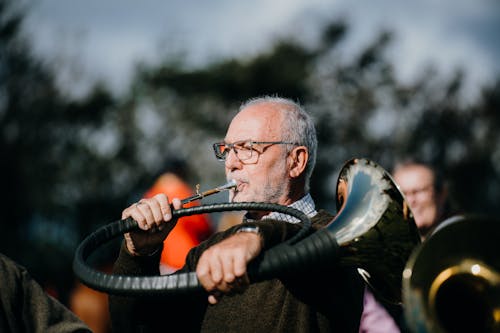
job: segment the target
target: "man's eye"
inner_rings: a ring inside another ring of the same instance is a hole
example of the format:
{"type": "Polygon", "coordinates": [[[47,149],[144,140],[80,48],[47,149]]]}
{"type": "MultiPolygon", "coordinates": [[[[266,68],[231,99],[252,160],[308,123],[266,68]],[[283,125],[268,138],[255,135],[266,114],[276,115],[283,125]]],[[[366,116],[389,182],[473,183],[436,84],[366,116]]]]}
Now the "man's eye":
{"type": "Polygon", "coordinates": [[[250,144],[240,144],[242,145],[237,145],[236,148],[240,150],[250,150],[252,149],[252,145],[250,144]]]}

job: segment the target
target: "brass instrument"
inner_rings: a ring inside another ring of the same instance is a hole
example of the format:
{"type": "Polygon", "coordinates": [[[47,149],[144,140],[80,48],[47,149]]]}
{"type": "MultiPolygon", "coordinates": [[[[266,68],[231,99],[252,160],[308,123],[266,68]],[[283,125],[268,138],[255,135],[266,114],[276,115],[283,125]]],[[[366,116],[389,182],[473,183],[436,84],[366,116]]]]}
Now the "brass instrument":
{"type": "Polygon", "coordinates": [[[425,332],[433,333],[450,332],[500,332],[500,221],[483,217],[456,216],[444,221],[412,254],[403,273],[403,299],[407,325],[414,333],[425,332]]]}
{"type": "Polygon", "coordinates": [[[327,230],[335,235],[340,251],[340,263],[346,265],[357,267],[358,271],[365,281],[378,296],[388,302],[396,304],[401,303],[402,273],[407,260],[414,249],[420,242],[419,234],[410,210],[401,192],[388,172],[371,160],[365,159],[353,159],[346,162],[340,173],[337,183],[337,207],[339,211],[335,219],[326,226],[327,230]]]}
{"type": "Polygon", "coordinates": [[[230,180],[226,183],[222,185],[212,189],[207,190],[203,192],[199,192],[199,183],[196,187],[196,194],[181,200],[181,204],[183,205],[190,202],[197,200],[200,200],[207,196],[209,196],[218,193],[222,191],[229,190],[236,187],[237,185],[236,181],[233,179],[231,180],[230,180]]]}
{"type": "Polygon", "coordinates": [[[390,174],[374,162],[367,159],[351,159],[345,163],[338,176],[336,201],[338,213],[327,225],[294,245],[281,244],[265,252],[256,275],[267,278],[273,277],[277,272],[339,264],[343,266],[354,267],[376,295],[380,299],[393,304],[401,304],[402,282],[402,274],[406,263],[413,250],[420,242],[420,237],[411,212],[402,194],[390,174]]]}
{"type": "MultiPolygon", "coordinates": [[[[257,260],[251,263],[248,270],[252,282],[274,278],[281,275],[324,265],[330,266],[338,264],[356,268],[363,278],[380,298],[392,303],[401,303],[401,290],[402,272],[411,253],[420,242],[420,238],[410,210],[396,184],[385,170],[369,159],[352,159],[345,163],[338,178],[336,201],[338,213],[326,226],[312,233],[308,231],[311,222],[305,214],[293,208],[269,203],[243,202],[206,205],[177,210],[173,212],[174,217],[179,217],[210,212],[245,210],[277,211],[297,218],[303,223],[304,229],[296,235],[300,236],[269,249],[257,260]]],[[[86,264],[86,260],[95,249],[108,240],[137,228],[137,223],[130,218],[103,227],[86,238],[76,250],[73,268],[76,275],[87,285],[95,289],[112,294],[129,295],[153,295],[186,292],[201,288],[195,272],[177,273],[161,276],[136,276],[108,275],[93,269],[86,264]]]]}

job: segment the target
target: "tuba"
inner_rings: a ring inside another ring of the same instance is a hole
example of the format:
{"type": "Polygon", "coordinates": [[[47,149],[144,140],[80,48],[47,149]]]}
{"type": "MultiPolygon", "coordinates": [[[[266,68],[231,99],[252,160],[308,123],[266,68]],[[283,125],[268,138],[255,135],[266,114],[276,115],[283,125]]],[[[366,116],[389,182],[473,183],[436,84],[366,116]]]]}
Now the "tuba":
{"type": "Polygon", "coordinates": [[[405,306],[405,317],[408,327],[414,332],[478,332],[487,333],[500,331],[500,221],[476,216],[455,216],[444,221],[412,254],[403,273],[403,302],[405,306]]]}
{"type": "MultiPolygon", "coordinates": [[[[205,205],[173,211],[173,215],[178,217],[217,211],[240,210],[249,210],[280,211],[296,217],[303,222],[306,232],[299,232],[300,237],[294,237],[293,241],[282,243],[264,252],[260,258],[249,265],[248,269],[251,282],[274,278],[303,269],[325,265],[341,265],[356,268],[363,278],[379,297],[391,303],[401,304],[402,272],[411,253],[421,241],[410,210],[396,184],[385,170],[369,159],[352,159],[345,163],[338,177],[336,200],[338,214],[324,227],[312,233],[306,230],[310,225],[310,220],[300,211],[279,205],[256,203],[232,203],[205,205]]],[[[181,273],[163,276],[145,277],[109,275],[93,270],[86,262],[90,255],[98,246],[119,235],[137,228],[137,224],[131,218],[102,227],[86,238],[77,249],[73,264],[74,272],[84,283],[92,288],[112,294],[130,295],[140,295],[165,294],[191,291],[201,288],[195,272],[181,273]]]]}

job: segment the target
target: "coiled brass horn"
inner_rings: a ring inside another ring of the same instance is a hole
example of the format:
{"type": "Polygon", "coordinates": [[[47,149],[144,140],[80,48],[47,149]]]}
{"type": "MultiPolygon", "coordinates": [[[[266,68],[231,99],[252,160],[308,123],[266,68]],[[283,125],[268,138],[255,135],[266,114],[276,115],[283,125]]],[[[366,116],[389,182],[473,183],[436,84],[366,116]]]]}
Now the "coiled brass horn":
{"type": "Polygon", "coordinates": [[[446,219],[412,254],[403,273],[403,300],[407,325],[414,333],[427,332],[431,333],[452,332],[500,332],[500,221],[484,217],[458,216],[446,219]]]}
{"type": "MultiPolygon", "coordinates": [[[[296,270],[323,265],[344,265],[357,268],[364,279],[380,297],[392,303],[401,303],[402,275],[406,262],[416,245],[420,244],[420,238],[410,211],[401,193],[389,174],[377,164],[367,159],[353,159],[346,162],[341,171],[337,183],[337,207],[339,211],[335,218],[324,227],[296,242],[281,243],[265,252],[262,257],[250,264],[249,273],[251,281],[255,281],[274,278],[280,275],[293,274],[296,270]]],[[[165,294],[192,290],[201,288],[195,272],[150,277],[107,275],[88,267],[86,260],[95,249],[105,242],[123,233],[137,228],[137,224],[131,218],[124,221],[119,221],[99,229],[84,240],[77,249],[73,267],[75,274],[88,286],[111,294],[130,295],[165,294]]],[[[310,222],[302,212],[284,206],[260,203],[228,203],[194,207],[178,210],[173,213],[177,217],[217,211],[243,210],[252,210],[279,211],[310,222]]]]}

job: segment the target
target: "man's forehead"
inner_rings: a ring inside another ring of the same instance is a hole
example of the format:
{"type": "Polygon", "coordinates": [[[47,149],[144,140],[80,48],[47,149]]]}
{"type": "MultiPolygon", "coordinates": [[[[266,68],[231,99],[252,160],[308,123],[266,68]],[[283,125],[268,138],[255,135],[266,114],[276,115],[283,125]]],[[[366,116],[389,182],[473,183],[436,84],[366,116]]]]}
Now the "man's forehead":
{"type": "Polygon", "coordinates": [[[434,181],[434,177],[433,173],[429,170],[425,168],[415,167],[407,167],[409,168],[404,168],[398,171],[393,175],[395,179],[404,190],[410,190],[414,188],[425,186],[432,185],[434,181]]]}
{"type": "Polygon", "coordinates": [[[257,141],[263,141],[276,140],[280,139],[281,126],[279,117],[277,117],[277,112],[263,112],[255,107],[243,110],[235,116],[231,122],[225,137],[225,142],[232,142],[249,139],[257,141]]]}
{"type": "Polygon", "coordinates": [[[434,174],[432,170],[425,166],[417,164],[411,164],[413,165],[406,166],[402,168],[397,172],[395,173],[398,173],[403,177],[407,178],[413,176],[418,178],[423,179],[423,178],[428,179],[428,178],[432,179],[434,178],[434,174]]]}

